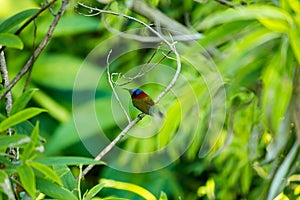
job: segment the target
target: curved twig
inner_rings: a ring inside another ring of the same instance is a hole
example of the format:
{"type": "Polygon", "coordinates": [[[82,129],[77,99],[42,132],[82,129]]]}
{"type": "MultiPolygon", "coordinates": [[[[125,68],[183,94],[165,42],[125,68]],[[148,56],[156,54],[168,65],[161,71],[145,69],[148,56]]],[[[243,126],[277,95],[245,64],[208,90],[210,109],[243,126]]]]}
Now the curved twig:
{"type": "Polygon", "coordinates": [[[107,72],[108,80],[109,82],[115,97],[120,106],[126,117],[128,121],[129,124],[131,121],[129,114],[127,112],[121,102],[113,85],[113,84],[110,73],[109,63],[109,59],[112,52],[112,50],[110,50],[109,54],[108,54],[106,62],[107,62],[106,69],[107,67],[107,72]]]}
{"type": "MultiPolygon", "coordinates": [[[[177,80],[179,76],[181,70],[181,66],[180,57],[177,51],[175,45],[177,43],[172,40],[172,42],[170,42],[163,36],[146,23],[135,18],[127,15],[111,11],[98,9],[99,8],[95,8],[79,3],[79,5],[90,10],[100,13],[115,15],[121,17],[123,17],[136,22],[139,23],[147,28],[159,38],[160,38],[160,41],[164,42],[175,55],[176,57],[177,65],[177,69],[175,74],[173,78],[169,84],[165,89],[155,100],[155,102],[158,102],[173,86],[177,80]]],[[[107,146],[96,156],[94,160],[98,161],[102,159],[117,143],[117,142],[121,140],[131,128],[145,116],[144,112],[136,118],[128,124],[122,132],[107,146]]],[[[82,173],[82,177],[84,177],[94,166],[94,164],[90,164],[84,169],[82,173]]],[[[170,36],[172,39],[171,35],[170,36]]]]}
{"type": "Polygon", "coordinates": [[[144,22],[133,17],[123,14],[118,13],[116,12],[105,10],[100,9],[88,6],[82,3],[77,3],[81,6],[87,9],[91,10],[96,11],[101,14],[101,13],[115,15],[121,17],[128,18],[126,19],[132,20],[146,27],[147,28],[159,38],[160,38],[160,41],[163,41],[175,55],[176,57],[177,65],[177,69],[175,74],[169,85],[166,88],[156,99],[155,102],[158,102],[172,87],[175,83],[178,77],[181,70],[181,68],[180,57],[177,51],[175,46],[176,42],[174,42],[172,37],[170,36],[172,40],[172,42],[170,42],[163,36],[158,32],[155,30],[150,26],[144,22]]]}

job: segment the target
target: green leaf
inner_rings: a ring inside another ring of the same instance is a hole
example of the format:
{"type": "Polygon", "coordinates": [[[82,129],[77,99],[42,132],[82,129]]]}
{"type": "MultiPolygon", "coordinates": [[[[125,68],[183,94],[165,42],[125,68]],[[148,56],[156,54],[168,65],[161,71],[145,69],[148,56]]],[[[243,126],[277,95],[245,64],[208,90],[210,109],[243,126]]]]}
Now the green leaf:
{"type": "Polygon", "coordinates": [[[26,143],[30,142],[30,138],[28,136],[24,135],[20,135],[14,134],[16,135],[8,136],[10,135],[0,136],[0,147],[19,146],[26,143]]]}
{"type": "Polygon", "coordinates": [[[241,20],[267,19],[273,19],[277,23],[281,23],[285,25],[286,26],[293,24],[291,16],[283,10],[275,7],[269,6],[247,6],[249,7],[245,7],[236,9],[228,9],[228,10],[211,15],[205,19],[198,25],[196,29],[207,29],[220,24],[236,21],[241,20]]]}
{"type": "Polygon", "coordinates": [[[22,40],[17,36],[13,34],[9,33],[0,33],[0,45],[3,46],[10,48],[14,48],[22,50],[24,45],[23,44],[22,40]]]}
{"type": "Polygon", "coordinates": [[[0,170],[0,192],[6,194],[8,198],[9,199],[11,200],[15,200],[15,198],[13,190],[12,190],[10,181],[8,175],[4,172],[6,171],[0,170]]]}
{"type": "Polygon", "coordinates": [[[52,157],[38,158],[34,160],[34,161],[42,163],[46,165],[77,165],[81,164],[86,165],[91,164],[102,165],[105,163],[101,161],[95,161],[94,159],[82,157],[63,156],[58,156],[56,157],[52,157]]]}
{"type": "Polygon", "coordinates": [[[59,184],[60,185],[62,185],[62,182],[59,177],[53,169],[46,165],[38,162],[28,162],[28,165],[32,166],[32,167],[41,172],[44,176],[46,178],[50,180],[59,184]]]}
{"type": "Polygon", "coordinates": [[[298,62],[299,65],[300,63],[300,51],[299,47],[300,43],[300,36],[299,38],[300,30],[300,24],[298,27],[294,27],[289,31],[290,43],[293,50],[295,56],[298,62]]]}
{"type": "Polygon", "coordinates": [[[38,89],[33,88],[31,89],[30,89],[25,92],[19,97],[14,101],[12,108],[10,112],[10,115],[12,115],[18,112],[19,111],[23,110],[27,104],[31,99],[33,95],[38,89]]]}
{"type": "Polygon", "coordinates": [[[6,32],[8,31],[25,20],[26,19],[35,14],[39,9],[29,9],[18,13],[10,17],[4,21],[0,24],[0,33],[2,32],[6,32]]]}
{"type": "Polygon", "coordinates": [[[84,199],[85,200],[90,200],[96,195],[101,191],[99,190],[102,190],[104,186],[104,183],[100,183],[90,189],[87,193],[84,199]]]}
{"type": "Polygon", "coordinates": [[[276,172],[274,176],[271,181],[271,185],[269,190],[267,200],[273,200],[284,188],[286,184],[286,181],[291,172],[291,170],[295,165],[297,163],[297,159],[299,156],[299,149],[298,151],[299,146],[297,141],[296,141],[293,146],[288,153],[288,155],[286,156],[276,172]]]}
{"type": "Polygon", "coordinates": [[[4,164],[5,165],[9,167],[7,168],[13,168],[14,166],[14,164],[10,161],[8,157],[0,156],[0,163],[4,164]]]}
{"type": "Polygon", "coordinates": [[[289,5],[295,12],[299,14],[300,12],[300,2],[297,0],[287,0],[289,4],[289,5]]]}
{"type": "Polygon", "coordinates": [[[132,192],[144,198],[144,199],[148,199],[155,200],[157,199],[152,193],[145,189],[137,185],[129,183],[116,181],[115,180],[105,179],[100,179],[100,183],[104,183],[104,187],[107,188],[113,188],[121,190],[123,190],[127,191],[132,192]]]}
{"type": "Polygon", "coordinates": [[[37,188],[42,192],[48,196],[49,196],[55,199],[64,199],[73,200],[77,200],[76,196],[71,192],[65,188],[50,181],[45,179],[39,178],[37,178],[37,188]]]}
{"type": "MultiPolygon", "coordinates": [[[[71,191],[75,192],[77,193],[77,191],[75,190],[77,187],[77,182],[70,169],[70,168],[65,165],[54,165],[53,168],[56,172],[56,173],[60,178],[60,179],[62,182],[64,187],[71,191]]],[[[74,194],[77,195],[79,194],[74,194]]]]}
{"type": "Polygon", "coordinates": [[[0,125],[0,132],[2,132],[13,126],[18,124],[39,114],[42,112],[45,112],[46,110],[38,108],[28,108],[12,115],[6,119],[1,122],[0,125]]]}
{"type": "Polygon", "coordinates": [[[34,173],[32,168],[25,164],[26,165],[21,165],[17,167],[18,174],[23,187],[32,198],[36,197],[35,196],[36,190],[36,181],[34,173]]]}
{"type": "Polygon", "coordinates": [[[159,199],[160,200],[168,200],[167,196],[165,192],[161,191],[161,193],[159,199]]]}
{"type": "Polygon", "coordinates": [[[29,159],[34,155],[33,152],[34,152],[37,145],[39,141],[39,122],[37,122],[31,134],[30,139],[31,137],[31,142],[25,146],[22,156],[22,159],[27,160],[25,159],[29,159]]]}

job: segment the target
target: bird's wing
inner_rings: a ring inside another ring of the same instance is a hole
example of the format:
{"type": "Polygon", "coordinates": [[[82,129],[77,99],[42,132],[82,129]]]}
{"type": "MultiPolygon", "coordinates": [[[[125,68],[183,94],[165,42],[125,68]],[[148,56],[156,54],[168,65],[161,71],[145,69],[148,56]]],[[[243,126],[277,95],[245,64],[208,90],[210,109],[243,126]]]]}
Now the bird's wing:
{"type": "Polygon", "coordinates": [[[155,105],[154,101],[152,99],[148,99],[147,102],[150,106],[151,106],[155,105]]]}

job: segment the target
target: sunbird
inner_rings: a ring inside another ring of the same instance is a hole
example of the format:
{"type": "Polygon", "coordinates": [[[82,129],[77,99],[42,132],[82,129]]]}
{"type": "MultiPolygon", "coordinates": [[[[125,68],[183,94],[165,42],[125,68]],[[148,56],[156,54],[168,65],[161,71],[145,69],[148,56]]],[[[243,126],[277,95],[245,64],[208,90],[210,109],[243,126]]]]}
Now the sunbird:
{"type": "Polygon", "coordinates": [[[144,113],[149,115],[153,116],[156,114],[158,114],[161,118],[163,117],[163,113],[160,111],[158,109],[155,103],[151,97],[140,89],[137,88],[133,89],[123,88],[126,90],[128,90],[131,96],[132,102],[134,106],[135,107],[144,113]]]}

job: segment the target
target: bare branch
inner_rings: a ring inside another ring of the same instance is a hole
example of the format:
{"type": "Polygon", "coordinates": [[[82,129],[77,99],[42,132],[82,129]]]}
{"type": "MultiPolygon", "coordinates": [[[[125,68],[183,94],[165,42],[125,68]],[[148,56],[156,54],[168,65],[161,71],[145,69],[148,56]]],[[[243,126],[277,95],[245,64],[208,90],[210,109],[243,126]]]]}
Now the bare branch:
{"type": "Polygon", "coordinates": [[[121,87],[122,86],[126,85],[130,83],[136,79],[141,77],[148,73],[161,63],[167,56],[167,55],[171,53],[171,51],[170,51],[166,54],[163,53],[164,56],[156,63],[148,69],[146,70],[145,68],[149,65],[151,61],[154,57],[158,50],[160,46],[155,50],[155,51],[147,62],[147,63],[143,65],[143,66],[137,74],[133,77],[127,77],[124,75],[122,76],[123,78],[128,80],[128,81],[123,83],[119,83],[115,82],[115,84],[121,87]]]}
{"type": "MultiPolygon", "coordinates": [[[[6,62],[4,51],[5,50],[1,50],[0,55],[0,73],[1,71],[2,80],[4,88],[7,88],[9,84],[9,77],[6,62]]],[[[6,102],[6,108],[5,106],[6,112],[6,116],[9,117],[12,106],[13,101],[12,100],[12,94],[10,90],[5,96],[6,102]]],[[[10,154],[10,159],[13,160],[18,160],[19,158],[19,149],[11,146],[6,151],[9,156],[10,154]]],[[[14,133],[12,129],[10,127],[8,130],[8,135],[12,136],[14,133]]],[[[2,46],[0,46],[0,49],[2,49],[2,46]]]]}
{"type": "Polygon", "coordinates": [[[131,121],[129,114],[127,112],[121,102],[118,96],[117,92],[116,92],[112,82],[110,73],[109,64],[109,58],[112,52],[112,51],[111,49],[107,57],[107,66],[106,64],[107,72],[108,80],[109,82],[115,97],[120,106],[126,117],[128,121],[129,124],[131,121]]]}
{"type": "MultiPolygon", "coordinates": [[[[144,112],[143,114],[140,115],[128,124],[122,132],[107,146],[96,156],[94,160],[99,161],[115,146],[118,142],[119,141],[124,137],[131,128],[145,116],[144,112]]],[[[90,164],[84,169],[82,173],[82,177],[83,177],[95,166],[94,164],[90,164]]]]}
{"type": "Polygon", "coordinates": [[[32,65],[37,58],[38,57],[49,42],[53,34],[55,28],[59,20],[63,14],[66,8],[69,1],[70,0],[63,0],[62,3],[62,4],[58,12],[50,26],[46,35],[41,42],[33,54],[26,63],[22,69],[11,82],[7,87],[4,92],[0,95],[0,99],[2,99],[14,86],[30,69],[32,65]]]}
{"type": "MultiPolygon", "coordinates": [[[[175,74],[173,78],[169,84],[161,94],[156,98],[155,102],[158,102],[173,86],[177,80],[179,76],[181,70],[181,66],[180,57],[177,51],[175,46],[176,42],[174,42],[172,37],[171,36],[172,42],[169,42],[165,37],[155,30],[150,26],[144,22],[130,16],[118,13],[112,11],[102,10],[100,9],[87,6],[81,3],[79,3],[79,5],[90,10],[102,13],[114,15],[121,17],[123,17],[141,24],[144,26],[157,36],[162,41],[169,47],[170,51],[171,51],[175,54],[177,63],[177,69],[175,74]]],[[[130,129],[146,115],[142,113],[134,120],[130,122],[120,134],[107,146],[96,156],[94,160],[98,161],[102,159],[117,143],[121,138],[123,138],[130,129]]],[[[85,168],[82,174],[82,176],[84,176],[94,167],[93,163],[85,168]]]]}
{"type": "MultiPolygon", "coordinates": [[[[0,69],[2,77],[2,80],[4,88],[7,88],[9,84],[9,79],[7,67],[6,62],[4,51],[2,50],[0,53],[0,69]]],[[[6,101],[6,115],[9,116],[12,106],[12,95],[10,91],[5,95],[6,101]]],[[[3,46],[0,46],[0,50],[2,47],[3,46]]]]}
{"type": "MultiPolygon", "coordinates": [[[[81,3],[79,3],[79,5],[90,10],[95,11],[99,13],[109,14],[114,15],[121,17],[128,18],[126,19],[132,20],[144,26],[157,36],[162,41],[169,47],[171,51],[175,54],[177,63],[177,69],[175,74],[171,82],[170,83],[162,93],[156,98],[155,102],[158,102],[173,86],[177,80],[181,69],[180,57],[176,49],[175,44],[176,44],[174,41],[171,43],[162,35],[150,26],[144,22],[133,17],[115,12],[91,7],[81,3]]],[[[171,38],[172,40],[174,39],[172,38],[171,38]]]]}

